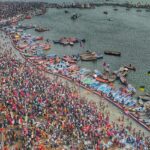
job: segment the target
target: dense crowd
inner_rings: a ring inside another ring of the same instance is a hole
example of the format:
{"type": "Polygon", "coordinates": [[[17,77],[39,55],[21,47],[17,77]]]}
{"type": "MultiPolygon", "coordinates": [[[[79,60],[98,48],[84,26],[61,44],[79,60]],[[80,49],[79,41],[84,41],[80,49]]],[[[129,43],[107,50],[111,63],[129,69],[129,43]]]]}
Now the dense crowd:
{"type": "Polygon", "coordinates": [[[144,135],[141,131],[137,132],[131,126],[126,127],[122,124],[120,125],[116,123],[110,123],[109,118],[109,114],[104,114],[104,112],[99,112],[94,103],[88,102],[84,99],[79,97],[77,91],[57,79],[51,79],[45,76],[45,74],[32,67],[27,63],[22,63],[11,56],[11,52],[8,52],[0,56],[0,96],[0,116],[1,144],[6,150],[13,146],[17,149],[29,149],[33,148],[44,149],[48,149],[61,147],[61,149],[66,148],[74,150],[81,149],[95,149],[97,150],[113,148],[121,148],[129,146],[132,149],[148,150],[149,138],[144,136],[144,135]]]}
{"type": "Polygon", "coordinates": [[[43,8],[44,4],[45,3],[31,2],[0,2],[0,20],[3,19],[7,19],[13,17],[14,17],[21,14],[25,14],[31,11],[34,11],[35,9],[39,9],[43,8]]]}

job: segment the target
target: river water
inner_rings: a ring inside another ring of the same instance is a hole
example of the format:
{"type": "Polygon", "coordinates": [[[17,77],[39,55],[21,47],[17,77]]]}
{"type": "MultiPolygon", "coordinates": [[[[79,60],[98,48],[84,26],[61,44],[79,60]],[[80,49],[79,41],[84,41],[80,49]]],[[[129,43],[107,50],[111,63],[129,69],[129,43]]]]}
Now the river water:
{"type": "Polygon", "coordinates": [[[19,2],[25,1],[29,2],[30,1],[39,1],[46,2],[55,3],[59,3],[68,2],[66,3],[70,2],[68,3],[73,2],[109,2],[107,3],[112,2],[119,3],[123,3],[128,2],[133,3],[137,4],[136,3],[140,2],[141,4],[150,3],[150,1],[148,0],[106,0],[108,1],[104,0],[0,0],[1,1],[14,1],[12,2],[17,1],[21,1],[19,2]]]}
{"type": "MultiPolygon", "coordinates": [[[[49,9],[45,15],[33,17],[31,20],[26,20],[22,22],[27,23],[32,23],[32,24],[45,26],[50,28],[50,31],[42,33],[38,33],[33,30],[26,31],[35,35],[41,35],[45,37],[45,39],[56,40],[62,37],[72,37],[85,38],[86,40],[84,47],[80,47],[80,44],[78,44],[73,47],[65,47],[58,45],[54,45],[50,51],[50,52],[63,56],[61,55],[68,54],[66,55],[76,54],[86,50],[92,50],[97,52],[103,54],[104,50],[114,50],[122,52],[122,57],[118,57],[108,56],[104,55],[104,59],[96,62],[79,62],[80,66],[88,68],[92,70],[97,69],[102,70],[102,64],[104,61],[110,64],[111,70],[117,70],[121,65],[126,64],[133,64],[137,69],[137,71],[129,73],[128,77],[128,81],[137,88],[142,85],[144,85],[147,92],[150,92],[150,76],[147,75],[147,72],[150,71],[150,12],[146,12],[143,8],[142,12],[137,12],[136,9],[131,9],[128,11],[124,8],[119,8],[118,6],[118,11],[114,11],[112,7],[108,7],[104,6],[93,9],[88,10],[70,9],[68,14],[64,14],[64,9],[49,9]],[[74,13],[78,13],[82,15],[78,20],[74,21],[71,20],[70,17],[74,13]],[[108,11],[108,15],[106,15],[102,12],[108,11]],[[113,21],[108,21],[109,18],[113,21]]],[[[77,0],[61,0],[66,2],[79,1],[77,0]]],[[[52,2],[56,2],[60,0],[47,0],[45,1],[52,2]]],[[[91,1],[91,0],[81,0],[84,2],[91,1]]],[[[99,0],[92,0],[97,2],[102,2],[99,0]]],[[[126,1],[120,0],[119,2],[124,2],[126,1]]],[[[143,2],[148,2],[147,0],[143,0],[143,2]]],[[[118,0],[113,0],[114,2],[117,1],[118,2],[118,0]]]]}

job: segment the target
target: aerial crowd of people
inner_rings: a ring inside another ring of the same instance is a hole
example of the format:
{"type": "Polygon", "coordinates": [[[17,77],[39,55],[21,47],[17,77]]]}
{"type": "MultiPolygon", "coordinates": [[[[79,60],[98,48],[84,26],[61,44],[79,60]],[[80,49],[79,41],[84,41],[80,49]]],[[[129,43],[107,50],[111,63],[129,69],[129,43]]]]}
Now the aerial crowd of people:
{"type": "Polygon", "coordinates": [[[65,149],[65,147],[73,150],[80,149],[97,149],[95,150],[108,149],[114,147],[122,148],[128,146],[132,148],[143,150],[148,150],[149,143],[149,138],[144,136],[144,134],[140,131],[136,132],[131,126],[126,127],[123,123],[119,125],[115,122],[111,123],[109,119],[109,113],[105,114],[103,111],[99,112],[95,104],[86,100],[86,99],[79,97],[78,92],[74,89],[69,87],[69,85],[64,83],[57,78],[49,78],[42,72],[33,67],[28,63],[22,63],[11,55],[11,51],[8,51],[0,55],[0,74],[1,78],[0,102],[0,108],[1,112],[0,119],[1,141],[1,147],[3,146],[6,150],[12,147],[19,149],[23,148],[28,149],[35,147],[39,149],[51,149],[60,147],[65,149]]]}
{"type": "MultiPolygon", "coordinates": [[[[113,122],[110,121],[110,114],[104,112],[104,103],[100,103],[99,107],[93,102],[81,97],[80,96],[77,89],[72,87],[58,78],[53,78],[42,71],[33,66],[28,62],[17,59],[14,55],[10,47],[10,43],[7,41],[5,36],[1,36],[1,38],[4,42],[4,44],[0,43],[0,66],[0,149],[9,150],[9,149],[20,150],[24,149],[27,150],[33,149],[42,150],[58,149],[63,150],[90,150],[125,149],[123,148],[134,150],[150,150],[150,137],[147,137],[141,130],[137,131],[131,126],[125,126],[123,119],[113,122]],[[97,108],[102,106],[102,109],[97,108]]],[[[24,5],[20,5],[20,3],[15,3],[8,6],[6,2],[4,5],[0,5],[0,19],[11,17],[26,11],[26,9],[31,10],[36,7],[34,3],[30,6],[28,2],[24,5]]]]}

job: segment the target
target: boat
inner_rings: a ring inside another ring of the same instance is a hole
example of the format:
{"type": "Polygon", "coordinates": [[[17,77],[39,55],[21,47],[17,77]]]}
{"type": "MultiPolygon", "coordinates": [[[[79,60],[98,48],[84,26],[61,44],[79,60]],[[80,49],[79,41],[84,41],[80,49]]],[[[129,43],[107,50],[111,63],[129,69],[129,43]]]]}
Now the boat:
{"type": "Polygon", "coordinates": [[[56,58],[58,56],[55,54],[47,54],[46,57],[49,58],[56,58]]]}
{"type": "Polygon", "coordinates": [[[140,86],[139,89],[142,93],[143,92],[145,91],[145,86],[140,86]]]}
{"type": "Polygon", "coordinates": [[[40,32],[50,31],[48,30],[50,29],[39,27],[35,28],[35,31],[40,32]]]}
{"type": "Polygon", "coordinates": [[[42,45],[43,49],[44,50],[48,50],[52,47],[51,46],[50,44],[46,44],[42,45]]]}
{"type": "Polygon", "coordinates": [[[145,95],[150,97],[150,93],[146,93],[145,95]]]}
{"type": "Polygon", "coordinates": [[[69,63],[76,63],[76,61],[70,56],[65,56],[61,59],[69,63]]]}
{"type": "Polygon", "coordinates": [[[146,9],[146,12],[150,12],[150,9],[146,9]]]}
{"type": "Polygon", "coordinates": [[[116,80],[117,76],[114,74],[110,75],[109,76],[108,81],[110,82],[114,82],[116,80]]]}
{"type": "Polygon", "coordinates": [[[55,45],[56,44],[60,44],[65,46],[69,45],[72,46],[76,43],[81,42],[79,41],[85,42],[85,39],[80,40],[76,38],[72,37],[67,37],[69,38],[64,37],[62,38],[58,39],[60,40],[55,40],[53,41],[55,45]]]}
{"type": "Polygon", "coordinates": [[[127,84],[127,80],[124,76],[120,76],[120,79],[121,83],[124,83],[122,84],[127,85],[128,83],[127,84]]]}
{"type": "Polygon", "coordinates": [[[104,51],[104,54],[108,55],[121,56],[121,52],[115,51],[104,51]]]}
{"type": "Polygon", "coordinates": [[[26,53],[21,53],[26,57],[32,57],[33,55],[26,53]]]}
{"type": "Polygon", "coordinates": [[[126,65],[123,67],[126,68],[130,70],[136,71],[136,70],[135,66],[134,66],[130,64],[126,65]]]}
{"type": "Polygon", "coordinates": [[[115,8],[114,7],[114,11],[117,11],[119,9],[115,8]]]}
{"type": "Polygon", "coordinates": [[[107,79],[103,79],[103,78],[99,76],[95,78],[97,81],[104,83],[108,83],[109,81],[107,79]]]}
{"type": "Polygon", "coordinates": [[[86,52],[85,52],[81,54],[80,55],[80,59],[83,61],[91,61],[96,60],[104,57],[102,55],[98,55],[96,52],[92,52],[88,51],[86,52]]]}
{"type": "Polygon", "coordinates": [[[138,12],[139,12],[143,11],[140,9],[135,10],[138,12]]]}
{"type": "Polygon", "coordinates": [[[106,11],[102,12],[107,15],[109,13],[106,11]]]}
{"type": "Polygon", "coordinates": [[[120,79],[121,83],[125,84],[123,85],[128,85],[127,79],[123,76],[120,76],[120,79]]]}
{"type": "Polygon", "coordinates": [[[70,17],[72,18],[70,19],[75,20],[81,16],[77,14],[75,14],[70,17]]]}
{"type": "Polygon", "coordinates": [[[150,96],[144,95],[143,96],[139,96],[139,100],[140,99],[145,102],[150,101],[150,96]]]}
{"type": "Polygon", "coordinates": [[[69,13],[69,11],[67,10],[63,11],[66,13],[69,13]]]}
{"type": "Polygon", "coordinates": [[[43,37],[41,36],[39,36],[35,38],[36,41],[41,40],[43,40],[43,37]]]}
{"type": "Polygon", "coordinates": [[[27,19],[31,19],[31,16],[28,15],[24,18],[27,19]]]}
{"type": "Polygon", "coordinates": [[[26,48],[28,45],[27,43],[22,43],[18,45],[18,48],[22,50],[26,48]]]}

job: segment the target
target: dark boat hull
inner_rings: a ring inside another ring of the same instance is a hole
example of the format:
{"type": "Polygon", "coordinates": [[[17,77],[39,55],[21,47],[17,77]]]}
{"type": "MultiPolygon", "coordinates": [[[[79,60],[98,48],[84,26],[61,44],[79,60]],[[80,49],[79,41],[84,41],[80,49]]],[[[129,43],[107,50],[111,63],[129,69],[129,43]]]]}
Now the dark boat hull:
{"type": "Polygon", "coordinates": [[[104,54],[109,55],[117,56],[121,56],[121,53],[120,52],[110,51],[104,51],[104,54]]]}

